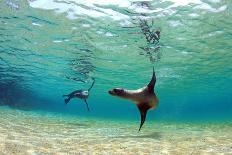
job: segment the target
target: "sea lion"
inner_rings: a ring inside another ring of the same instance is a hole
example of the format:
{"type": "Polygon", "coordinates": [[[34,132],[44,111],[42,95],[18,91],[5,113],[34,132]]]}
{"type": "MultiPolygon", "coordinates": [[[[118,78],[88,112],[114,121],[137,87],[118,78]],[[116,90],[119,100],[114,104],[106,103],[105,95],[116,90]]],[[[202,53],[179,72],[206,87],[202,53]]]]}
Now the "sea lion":
{"type": "Polygon", "coordinates": [[[74,98],[78,98],[84,100],[85,104],[86,102],[87,110],[90,111],[87,101],[88,97],[89,97],[89,93],[93,86],[94,86],[95,80],[96,79],[93,79],[93,83],[92,84],[88,90],[78,90],[74,91],[67,95],[63,95],[63,97],[68,97],[64,99],[66,105],[67,104],[68,104],[69,101],[74,98]]]}
{"type": "Polygon", "coordinates": [[[139,130],[140,131],[146,119],[146,115],[148,110],[150,109],[154,109],[158,105],[159,101],[154,91],[154,87],[156,82],[156,78],[154,70],[154,66],[153,69],[153,74],[149,84],[142,88],[135,90],[129,90],[121,88],[117,88],[107,91],[113,96],[115,96],[133,101],[139,109],[141,117],[141,121],[140,125],[139,130]]]}

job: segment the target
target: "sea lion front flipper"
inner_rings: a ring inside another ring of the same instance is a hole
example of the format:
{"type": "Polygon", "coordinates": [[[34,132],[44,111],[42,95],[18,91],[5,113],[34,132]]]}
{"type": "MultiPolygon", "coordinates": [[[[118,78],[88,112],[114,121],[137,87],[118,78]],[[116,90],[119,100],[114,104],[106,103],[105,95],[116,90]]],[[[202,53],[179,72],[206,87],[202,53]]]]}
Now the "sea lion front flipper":
{"type": "Polygon", "coordinates": [[[88,111],[90,111],[88,104],[86,99],[83,100],[85,101],[88,111]]]}
{"type": "Polygon", "coordinates": [[[147,84],[148,90],[150,93],[154,93],[154,89],[156,81],[156,77],[154,69],[154,66],[153,69],[153,74],[151,79],[148,85],[147,84]]]}
{"type": "Polygon", "coordinates": [[[147,111],[149,108],[150,110],[150,105],[149,107],[148,103],[144,102],[146,103],[138,103],[137,106],[140,112],[141,117],[141,121],[140,125],[139,130],[140,131],[146,119],[147,111]]]}
{"type": "Polygon", "coordinates": [[[95,78],[91,78],[93,79],[93,83],[92,84],[88,90],[89,92],[91,90],[95,83],[95,78]]]}

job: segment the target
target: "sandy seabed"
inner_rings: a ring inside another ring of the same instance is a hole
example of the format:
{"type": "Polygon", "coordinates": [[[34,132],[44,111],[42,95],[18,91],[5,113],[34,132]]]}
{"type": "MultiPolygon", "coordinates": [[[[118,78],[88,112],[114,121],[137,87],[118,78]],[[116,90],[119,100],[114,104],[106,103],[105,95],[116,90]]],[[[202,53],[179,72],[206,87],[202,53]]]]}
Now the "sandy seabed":
{"type": "Polygon", "coordinates": [[[139,154],[172,154],[183,155],[193,154],[197,155],[202,154],[232,154],[232,123],[210,123],[204,124],[176,123],[146,122],[141,132],[137,132],[138,122],[120,121],[110,121],[95,119],[89,119],[50,113],[41,113],[15,110],[3,107],[0,107],[0,155],[9,155],[13,154],[26,155],[51,155],[98,154],[106,155],[111,154],[119,155],[118,154],[134,155],[139,154]]]}

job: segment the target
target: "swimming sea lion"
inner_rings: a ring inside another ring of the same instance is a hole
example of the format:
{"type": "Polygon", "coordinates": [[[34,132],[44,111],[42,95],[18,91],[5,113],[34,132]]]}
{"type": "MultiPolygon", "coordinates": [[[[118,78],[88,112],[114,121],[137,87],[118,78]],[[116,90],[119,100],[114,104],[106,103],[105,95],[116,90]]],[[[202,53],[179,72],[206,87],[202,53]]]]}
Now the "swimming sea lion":
{"type": "Polygon", "coordinates": [[[111,95],[126,99],[133,101],[137,106],[140,112],[141,117],[141,121],[140,125],[139,130],[140,131],[146,119],[146,115],[148,110],[151,109],[155,109],[158,104],[159,101],[155,93],[154,92],[154,87],[156,82],[156,78],[154,70],[154,66],[153,68],[153,74],[151,79],[148,85],[142,88],[135,90],[129,90],[121,88],[116,88],[108,91],[111,95]]]}
{"type": "Polygon", "coordinates": [[[95,79],[93,79],[93,83],[92,84],[88,90],[78,90],[74,91],[67,95],[63,95],[63,97],[68,97],[64,100],[65,102],[66,105],[72,98],[78,98],[83,99],[86,104],[88,111],[90,111],[87,101],[88,97],[89,97],[89,93],[93,86],[95,82],[95,79]]]}

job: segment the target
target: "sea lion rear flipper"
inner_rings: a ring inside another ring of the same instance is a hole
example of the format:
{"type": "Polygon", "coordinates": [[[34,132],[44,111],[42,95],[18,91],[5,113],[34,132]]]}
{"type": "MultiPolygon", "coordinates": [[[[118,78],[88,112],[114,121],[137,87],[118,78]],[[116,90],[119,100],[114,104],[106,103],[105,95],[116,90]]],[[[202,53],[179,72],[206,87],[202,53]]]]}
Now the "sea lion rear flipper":
{"type": "Polygon", "coordinates": [[[64,100],[66,105],[67,105],[71,98],[69,97],[65,99],[64,100]]]}
{"type": "Polygon", "coordinates": [[[153,68],[153,74],[151,79],[148,85],[147,84],[148,90],[151,94],[152,93],[154,92],[154,89],[156,81],[156,77],[154,69],[154,66],[153,68]]]}
{"type": "Polygon", "coordinates": [[[137,104],[137,106],[140,112],[141,117],[141,121],[140,125],[139,130],[140,131],[146,119],[147,111],[149,108],[150,110],[150,105],[149,107],[148,103],[141,103],[137,104]]]}
{"type": "Polygon", "coordinates": [[[90,111],[88,104],[86,99],[83,101],[85,101],[88,111],[90,111]]]}

